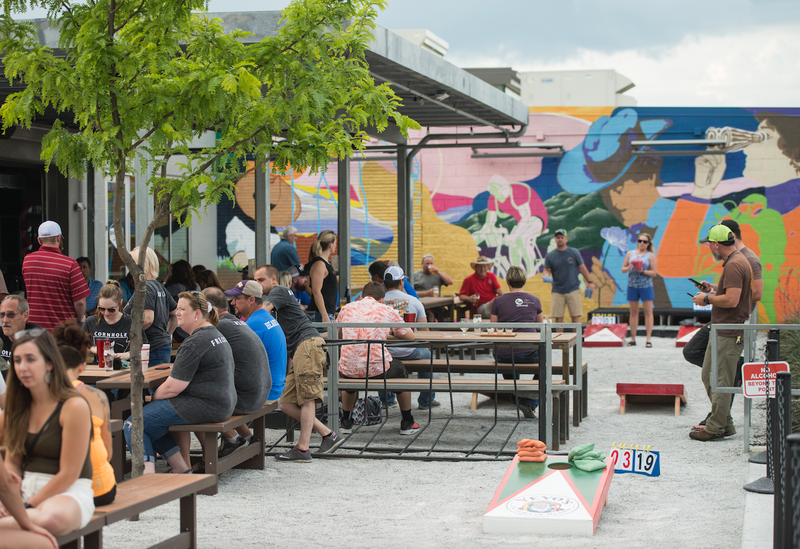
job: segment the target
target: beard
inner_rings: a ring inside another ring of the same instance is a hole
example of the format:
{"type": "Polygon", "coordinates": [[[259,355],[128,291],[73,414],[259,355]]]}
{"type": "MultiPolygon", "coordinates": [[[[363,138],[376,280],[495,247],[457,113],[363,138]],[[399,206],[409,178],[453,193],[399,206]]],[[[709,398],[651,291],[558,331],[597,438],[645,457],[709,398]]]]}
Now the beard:
{"type": "Polygon", "coordinates": [[[723,258],[721,254],[716,250],[712,250],[712,255],[715,261],[721,261],[723,258]]]}

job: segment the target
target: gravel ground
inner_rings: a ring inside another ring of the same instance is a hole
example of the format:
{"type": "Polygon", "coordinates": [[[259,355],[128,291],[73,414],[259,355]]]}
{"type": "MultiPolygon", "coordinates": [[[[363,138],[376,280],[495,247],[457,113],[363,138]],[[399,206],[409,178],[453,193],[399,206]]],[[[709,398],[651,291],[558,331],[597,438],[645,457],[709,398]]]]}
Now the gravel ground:
{"type": "MultiPolygon", "coordinates": [[[[606,454],[613,443],[648,444],[661,455],[661,477],[651,478],[630,474],[615,475],[607,504],[594,538],[517,535],[485,535],[482,531],[482,515],[508,466],[508,462],[446,462],[332,458],[315,460],[312,464],[280,463],[269,457],[264,471],[232,470],[222,475],[217,496],[198,496],[198,543],[200,547],[351,547],[359,545],[390,547],[521,547],[544,542],[550,547],[617,547],[621,542],[630,547],[741,547],[748,453],[743,452],[741,396],[736,398],[732,414],[739,434],[720,441],[703,443],[688,439],[691,426],[703,418],[711,408],[700,379],[700,368],[685,362],[673,339],[653,338],[654,348],[647,349],[641,344],[633,348],[584,348],[584,359],[589,365],[589,415],[578,428],[570,427],[570,439],[560,450],[591,441],[606,454]],[[625,415],[621,417],[615,387],[617,382],[684,383],[689,401],[675,418],[672,405],[628,404],[625,415]]],[[[104,529],[106,547],[135,548],[151,545],[178,531],[178,502],[142,514],[139,522],[120,522],[104,529]]],[[[492,425],[494,407],[489,399],[481,397],[478,411],[469,411],[469,394],[456,394],[453,401],[459,418],[451,422],[441,443],[444,447],[462,447],[482,436],[492,425]]],[[[375,441],[393,447],[409,439],[398,435],[399,417],[392,417],[375,441]]],[[[498,448],[509,434],[513,423],[505,421],[490,432],[482,448],[498,448]]],[[[753,406],[752,441],[763,440],[764,406],[753,406]]],[[[537,422],[533,419],[511,433],[510,449],[518,439],[537,437],[537,422]]],[[[449,413],[448,395],[440,394],[443,407],[435,409],[430,435],[449,413]]],[[[499,418],[516,419],[516,408],[501,402],[499,418]]],[[[426,419],[419,411],[415,418],[422,424],[426,419]]],[[[278,431],[268,431],[268,437],[278,438],[278,431]]]]}

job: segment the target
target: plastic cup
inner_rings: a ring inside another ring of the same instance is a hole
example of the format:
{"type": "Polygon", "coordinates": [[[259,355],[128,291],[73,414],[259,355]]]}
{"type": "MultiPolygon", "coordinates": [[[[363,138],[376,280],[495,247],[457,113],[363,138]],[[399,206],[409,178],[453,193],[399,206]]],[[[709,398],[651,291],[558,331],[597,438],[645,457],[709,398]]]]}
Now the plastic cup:
{"type": "Polygon", "coordinates": [[[147,371],[149,366],[149,360],[150,344],[143,344],[141,351],[141,368],[143,373],[147,371]]]}
{"type": "Polygon", "coordinates": [[[438,297],[439,295],[439,289],[438,287],[434,287],[433,290],[433,297],[438,297]]]}
{"type": "Polygon", "coordinates": [[[105,368],[105,351],[106,347],[110,344],[110,340],[104,339],[97,339],[96,342],[97,356],[98,364],[100,368],[105,368]]]}
{"type": "Polygon", "coordinates": [[[404,313],[403,316],[404,322],[409,323],[414,323],[416,320],[416,315],[413,311],[409,313],[404,313]]]}

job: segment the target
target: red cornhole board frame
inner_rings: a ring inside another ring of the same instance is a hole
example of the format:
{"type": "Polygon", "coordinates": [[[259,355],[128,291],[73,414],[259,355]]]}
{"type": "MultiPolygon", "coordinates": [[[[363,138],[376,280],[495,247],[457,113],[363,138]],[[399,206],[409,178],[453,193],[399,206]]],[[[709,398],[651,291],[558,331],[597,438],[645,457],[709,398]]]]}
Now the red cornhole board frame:
{"type": "Polygon", "coordinates": [[[583,347],[623,347],[628,329],[628,324],[608,324],[604,325],[599,324],[595,325],[589,325],[584,329],[583,336],[583,347]]]}
{"type": "Polygon", "coordinates": [[[675,416],[680,416],[680,405],[687,403],[686,392],[683,384],[658,384],[636,383],[618,383],[616,391],[620,398],[620,415],[624,415],[626,402],[647,403],[656,403],[667,404],[674,403],[675,409],[675,416]]]}
{"type": "Polygon", "coordinates": [[[685,347],[687,343],[691,340],[700,327],[690,326],[680,326],[679,329],[676,341],[676,347],[685,347]]]}

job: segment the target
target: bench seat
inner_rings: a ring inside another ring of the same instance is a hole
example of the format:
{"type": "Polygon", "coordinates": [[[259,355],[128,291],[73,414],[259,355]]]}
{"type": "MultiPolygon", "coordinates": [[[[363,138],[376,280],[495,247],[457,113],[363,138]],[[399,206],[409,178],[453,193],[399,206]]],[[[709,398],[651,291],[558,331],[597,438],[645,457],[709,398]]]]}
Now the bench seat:
{"type": "Polygon", "coordinates": [[[175,425],[170,427],[170,432],[194,432],[200,440],[203,453],[202,458],[206,473],[214,476],[214,485],[198,493],[206,495],[215,495],[218,491],[218,475],[234,467],[246,469],[263,469],[265,465],[265,415],[277,409],[278,402],[265,406],[260,410],[249,414],[233,416],[224,422],[197,424],[175,425]],[[218,457],[218,435],[231,430],[253,421],[253,437],[248,445],[237,449],[229,455],[222,457],[218,457]]]}

